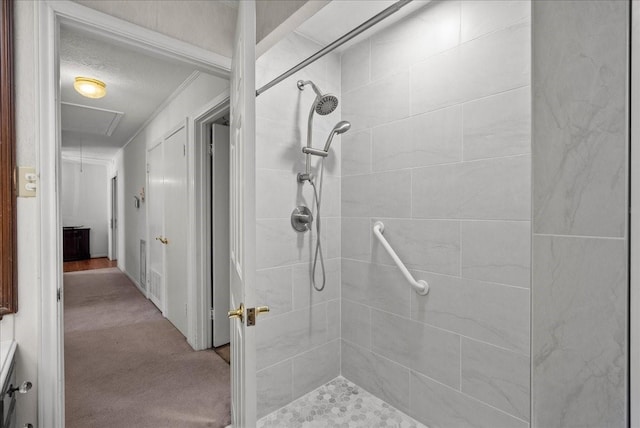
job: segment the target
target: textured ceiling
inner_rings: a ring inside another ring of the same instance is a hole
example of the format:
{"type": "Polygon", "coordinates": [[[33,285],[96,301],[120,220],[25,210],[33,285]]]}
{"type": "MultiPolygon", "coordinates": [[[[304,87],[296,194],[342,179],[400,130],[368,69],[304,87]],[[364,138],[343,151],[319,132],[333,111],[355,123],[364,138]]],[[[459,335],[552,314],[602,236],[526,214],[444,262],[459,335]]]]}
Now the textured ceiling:
{"type": "MultiPolygon", "coordinates": [[[[96,35],[63,25],[60,31],[60,63],[61,101],[68,103],[121,112],[125,113],[114,132],[110,136],[74,131],[62,131],[62,144],[64,152],[77,154],[81,145],[84,157],[112,158],[116,153],[135,133],[159,106],[195,71],[192,67],[157,57],[127,46],[102,39],[96,35]],[[91,99],[81,96],[72,88],[75,76],[82,76],[98,78],[107,84],[107,95],[101,99],[91,99]]],[[[62,123],[62,129],[68,129],[72,127],[62,123]]]]}

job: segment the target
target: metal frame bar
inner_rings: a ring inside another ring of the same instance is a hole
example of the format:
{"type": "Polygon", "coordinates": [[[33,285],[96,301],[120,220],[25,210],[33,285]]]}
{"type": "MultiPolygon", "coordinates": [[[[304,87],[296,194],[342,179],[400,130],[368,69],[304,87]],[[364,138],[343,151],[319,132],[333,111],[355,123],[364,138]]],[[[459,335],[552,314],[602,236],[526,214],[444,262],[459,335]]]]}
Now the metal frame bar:
{"type": "Polygon", "coordinates": [[[290,69],[263,86],[256,90],[256,97],[260,95],[272,87],[281,82],[303,68],[319,59],[360,34],[401,9],[413,0],[400,0],[395,3],[336,40],[290,69]]]}

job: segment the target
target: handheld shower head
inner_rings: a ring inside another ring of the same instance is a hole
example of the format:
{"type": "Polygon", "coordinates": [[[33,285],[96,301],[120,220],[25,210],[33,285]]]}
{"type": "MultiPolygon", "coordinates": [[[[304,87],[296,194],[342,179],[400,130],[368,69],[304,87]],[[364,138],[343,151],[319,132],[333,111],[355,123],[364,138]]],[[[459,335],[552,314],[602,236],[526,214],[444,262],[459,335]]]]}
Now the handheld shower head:
{"type": "Polygon", "coordinates": [[[346,121],[340,121],[335,125],[330,134],[323,150],[328,153],[333,138],[335,134],[341,134],[348,131],[349,130],[351,126],[350,122],[346,121]]]}
{"type": "Polygon", "coordinates": [[[310,84],[316,94],[316,99],[312,108],[317,113],[320,115],[327,115],[333,112],[337,108],[338,104],[338,99],[335,95],[329,94],[323,94],[315,84],[311,81],[306,81],[298,80],[297,85],[298,89],[302,91],[305,85],[310,84]]]}

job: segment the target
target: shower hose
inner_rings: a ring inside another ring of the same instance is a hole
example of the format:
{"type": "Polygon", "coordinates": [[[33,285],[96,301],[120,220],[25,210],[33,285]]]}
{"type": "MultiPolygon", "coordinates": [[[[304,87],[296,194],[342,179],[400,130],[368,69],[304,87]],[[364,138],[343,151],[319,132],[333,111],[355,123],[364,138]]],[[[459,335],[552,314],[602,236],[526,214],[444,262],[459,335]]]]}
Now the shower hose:
{"type": "Polygon", "coordinates": [[[313,188],[314,192],[314,196],[316,203],[316,244],[314,257],[312,266],[311,281],[312,285],[316,291],[321,291],[324,289],[326,281],[326,276],[325,267],[321,243],[321,204],[324,169],[324,158],[322,158],[320,167],[319,184],[318,183],[319,191],[317,188],[316,184],[313,179],[309,180],[309,181],[313,188]],[[320,287],[316,283],[316,271],[318,259],[319,259],[322,272],[322,283],[320,287]]]}

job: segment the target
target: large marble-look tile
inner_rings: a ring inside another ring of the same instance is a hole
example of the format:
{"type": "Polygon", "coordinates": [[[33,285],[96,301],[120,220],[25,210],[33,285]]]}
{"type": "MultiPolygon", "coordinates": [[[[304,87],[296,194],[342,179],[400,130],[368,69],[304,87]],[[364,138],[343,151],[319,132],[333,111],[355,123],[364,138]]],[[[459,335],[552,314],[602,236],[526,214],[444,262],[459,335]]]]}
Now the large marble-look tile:
{"type": "Polygon", "coordinates": [[[429,294],[424,297],[411,292],[411,314],[413,319],[475,339],[526,354],[529,354],[529,339],[530,303],[529,290],[520,288],[416,271],[414,277],[426,280],[430,286],[429,294]]]}
{"type": "Polygon", "coordinates": [[[342,298],[367,305],[372,307],[400,315],[406,314],[410,306],[410,293],[414,293],[396,266],[385,266],[352,260],[342,259],[342,298]]]}
{"type": "Polygon", "coordinates": [[[367,306],[345,299],[343,299],[341,304],[342,308],[342,312],[341,321],[342,319],[341,337],[346,340],[367,349],[371,349],[371,331],[372,327],[371,314],[371,308],[367,306]]]}
{"type": "Polygon", "coordinates": [[[411,172],[407,170],[346,177],[342,177],[342,217],[369,217],[373,216],[401,218],[411,217],[411,172]]]}
{"type": "Polygon", "coordinates": [[[270,169],[256,169],[256,217],[260,219],[269,218],[288,218],[291,212],[298,202],[298,185],[295,172],[270,169]]]}
{"type": "Polygon", "coordinates": [[[371,83],[370,84],[342,94],[342,118],[352,123],[352,131],[357,131],[377,125],[404,118],[409,116],[409,72],[405,71],[371,83]]]}
{"type": "Polygon", "coordinates": [[[350,175],[367,174],[371,172],[371,131],[367,129],[359,132],[348,132],[342,136],[343,147],[342,148],[342,176],[350,175]]]}
{"type": "Polygon", "coordinates": [[[416,167],[455,162],[462,160],[462,107],[458,105],[448,108],[394,122],[374,128],[373,132],[372,153],[372,166],[374,171],[381,171],[416,167]]]}
{"type": "Polygon", "coordinates": [[[404,366],[418,371],[438,381],[457,389],[460,385],[460,337],[455,334],[431,327],[404,317],[397,316],[377,310],[372,310],[372,351],[404,366]]]}
{"type": "Polygon", "coordinates": [[[625,236],[625,222],[628,214],[624,208],[627,191],[627,148],[628,128],[626,107],[627,97],[629,2],[594,1],[585,3],[568,1],[564,2],[534,2],[534,19],[539,22],[535,34],[533,70],[534,122],[533,126],[534,218],[534,232],[548,234],[621,237],[625,236]]]}
{"type": "Polygon", "coordinates": [[[371,77],[373,82],[398,70],[406,70],[410,65],[435,54],[452,48],[458,45],[460,38],[460,1],[435,1],[428,4],[399,22],[395,23],[383,31],[379,32],[371,37],[371,77]]]}
{"type": "Polygon", "coordinates": [[[342,375],[371,393],[403,411],[407,410],[409,401],[410,387],[410,370],[372,352],[342,339],[342,375]]]}
{"type": "MultiPolygon", "coordinates": [[[[301,309],[331,300],[340,298],[341,266],[340,259],[330,259],[324,261],[325,271],[325,276],[324,287],[320,292],[315,288],[311,281],[312,275],[312,263],[295,265],[293,269],[293,306],[294,310],[301,309]]],[[[323,284],[322,266],[321,266],[319,259],[316,266],[315,283],[315,287],[322,288],[323,284]]]]}
{"type": "Polygon", "coordinates": [[[411,68],[411,115],[430,111],[525,86],[530,84],[530,54],[531,24],[523,23],[490,34],[436,55],[411,68]]]}
{"type": "Polygon", "coordinates": [[[293,172],[304,171],[305,165],[305,159],[304,155],[301,151],[306,142],[306,128],[292,121],[287,121],[280,118],[275,120],[265,117],[258,117],[256,121],[256,167],[264,169],[275,169],[293,172]]]}
{"type": "Polygon", "coordinates": [[[531,153],[531,86],[524,87],[464,104],[464,142],[463,146],[464,160],[469,160],[525,154],[531,153]]]}
{"type": "Polygon", "coordinates": [[[304,246],[304,237],[298,237],[292,227],[289,219],[259,219],[256,223],[256,267],[260,269],[275,267],[293,264],[299,260],[298,251],[299,247],[304,246]]]}
{"type": "Polygon", "coordinates": [[[530,195],[531,179],[530,175],[531,161],[530,155],[518,156],[420,168],[412,170],[412,217],[441,219],[446,218],[475,219],[530,220],[531,200],[530,195]]]}
{"type": "Polygon", "coordinates": [[[341,59],[341,83],[343,92],[348,92],[354,89],[367,84],[370,82],[370,39],[367,39],[351,47],[342,54],[341,59]]]}
{"type": "MultiPolygon", "coordinates": [[[[408,268],[452,275],[460,275],[460,225],[458,221],[438,220],[408,220],[382,219],[384,226],[384,236],[403,262],[408,268]]],[[[395,262],[391,258],[377,238],[372,238],[372,260],[376,263],[395,266],[395,262]]],[[[371,224],[371,230],[374,223],[376,219],[372,219],[371,224]]]]}
{"type": "Polygon", "coordinates": [[[531,1],[527,0],[478,0],[468,1],[462,1],[461,41],[463,43],[491,32],[493,32],[523,21],[529,21],[531,18],[531,1]]]}
{"type": "Polygon", "coordinates": [[[532,425],[539,427],[620,427],[625,425],[627,389],[627,254],[625,240],[560,237],[534,235],[533,255],[532,382],[532,425]]]}
{"type": "Polygon", "coordinates": [[[529,424],[522,420],[513,417],[457,391],[445,386],[417,373],[411,372],[411,404],[409,414],[431,428],[528,428],[529,424]]]}
{"type": "Polygon", "coordinates": [[[530,360],[529,356],[516,353],[462,337],[461,372],[462,376],[461,391],[523,420],[529,421],[530,413],[530,360]]]}
{"type": "Polygon", "coordinates": [[[272,365],[327,342],[327,319],[326,304],[320,304],[313,307],[287,313],[279,316],[265,317],[256,324],[257,334],[256,352],[260,357],[257,362],[258,370],[272,365]]]}
{"type": "Polygon", "coordinates": [[[341,252],[343,258],[366,261],[371,261],[371,248],[372,230],[369,218],[350,218],[344,217],[341,219],[342,225],[341,236],[342,238],[341,243],[342,247],[341,252]]]}
{"type": "Polygon", "coordinates": [[[334,340],[328,343],[301,354],[293,358],[293,395],[294,399],[299,397],[316,388],[326,383],[340,375],[340,361],[341,345],[340,340],[334,340]]]}
{"type": "Polygon", "coordinates": [[[327,326],[327,340],[329,341],[341,338],[341,299],[335,299],[327,302],[326,306],[327,326]]]}
{"type": "Polygon", "coordinates": [[[293,364],[291,359],[290,359],[258,371],[256,374],[257,390],[257,412],[259,418],[287,404],[293,400],[293,364]]]}
{"type": "Polygon", "coordinates": [[[279,268],[274,268],[259,270],[256,273],[256,300],[270,307],[270,315],[277,315],[291,311],[293,307],[292,301],[293,297],[293,278],[292,267],[283,267],[279,268]]]}
{"type": "Polygon", "coordinates": [[[508,221],[465,221],[461,223],[462,257],[462,273],[463,277],[523,287],[530,287],[531,225],[529,221],[512,222],[508,221]]]}

